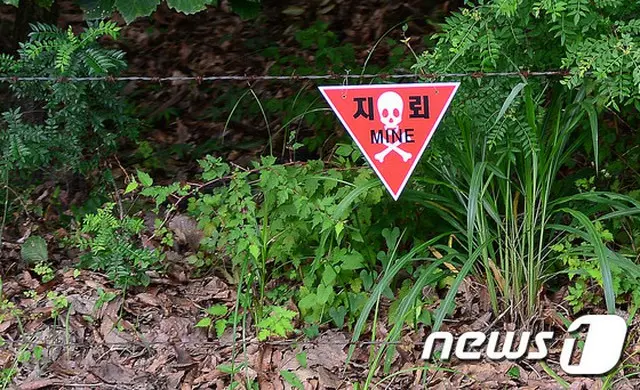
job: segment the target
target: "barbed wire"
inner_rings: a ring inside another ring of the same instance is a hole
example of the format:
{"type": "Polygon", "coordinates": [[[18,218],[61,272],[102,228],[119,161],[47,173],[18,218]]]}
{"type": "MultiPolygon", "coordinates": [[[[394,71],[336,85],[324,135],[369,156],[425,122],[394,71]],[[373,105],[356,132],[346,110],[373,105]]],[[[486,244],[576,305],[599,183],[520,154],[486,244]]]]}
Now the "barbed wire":
{"type": "MultiPolygon", "coordinates": [[[[546,71],[518,71],[496,72],[470,72],[448,73],[414,73],[392,74],[349,74],[297,75],[242,75],[184,76],[106,76],[72,77],[32,76],[0,76],[0,82],[10,83],[23,82],[89,82],[104,81],[109,82],[130,81],[153,82],[178,82],[195,81],[199,83],[217,81],[286,81],[309,80],[327,80],[372,79],[379,78],[383,80],[396,79],[414,79],[465,78],[469,77],[473,78],[520,77],[526,78],[533,77],[568,76],[575,75],[567,70],[550,70],[546,71]]],[[[580,75],[591,75],[590,71],[580,75]]]]}

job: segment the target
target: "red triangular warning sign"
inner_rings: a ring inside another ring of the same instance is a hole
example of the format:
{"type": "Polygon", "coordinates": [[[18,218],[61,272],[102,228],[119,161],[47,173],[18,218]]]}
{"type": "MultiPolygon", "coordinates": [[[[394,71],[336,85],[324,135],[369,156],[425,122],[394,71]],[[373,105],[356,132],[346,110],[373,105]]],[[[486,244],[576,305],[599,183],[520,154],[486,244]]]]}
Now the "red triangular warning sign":
{"type": "Polygon", "coordinates": [[[348,86],[328,86],[319,88],[331,107],[365,156],[394,199],[397,200],[428,144],[450,103],[459,85],[457,82],[451,83],[382,84],[376,85],[348,86]]]}

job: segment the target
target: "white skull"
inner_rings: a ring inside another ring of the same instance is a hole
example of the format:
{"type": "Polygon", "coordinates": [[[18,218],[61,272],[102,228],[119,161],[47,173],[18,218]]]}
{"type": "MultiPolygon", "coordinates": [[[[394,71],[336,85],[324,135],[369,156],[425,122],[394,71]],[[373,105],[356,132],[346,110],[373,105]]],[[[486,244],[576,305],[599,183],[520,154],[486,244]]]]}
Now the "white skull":
{"type": "Polygon", "coordinates": [[[386,91],[377,99],[377,107],[380,120],[385,129],[397,129],[402,120],[403,107],[404,105],[401,96],[395,92],[391,91],[386,91]]]}

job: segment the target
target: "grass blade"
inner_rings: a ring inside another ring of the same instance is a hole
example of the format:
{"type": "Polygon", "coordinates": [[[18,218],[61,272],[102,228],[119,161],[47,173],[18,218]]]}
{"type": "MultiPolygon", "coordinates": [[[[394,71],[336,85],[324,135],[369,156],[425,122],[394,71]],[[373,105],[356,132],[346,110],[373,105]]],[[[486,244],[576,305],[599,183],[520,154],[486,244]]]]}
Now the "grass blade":
{"type": "MultiPolygon", "coordinates": [[[[417,260],[416,255],[426,250],[429,246],[433,245],[442,238],[446,237],[451,233],[444,233],[422,244],[413,247],[408,253],[396,260],[382,276],[375,286],[369,299],[365,304],[357,321],[354,327],[352,341],[357,341],[364,330],[370,313],[376,303],[382,295],[384,291],[394,278],[409,262],[417,260]]],[[[347,361],[349,361],[355,349],[355,344],[352,344],[349,349],[347,361]]]]}
{"type": "Polygon", "coordinates": [[[469,249],[471,250],[472,246],[476,217],[478,210],[479,199],[482,197],[481,191],[482,187],[482,180],[484,176],[484,172],[486,165],[484,161],[475,166],[471,177],[469,194],[467,206],[467,238],[469,242],[469,249]]]}
{"type": "Polygon", "coordinates": [[[520,93],[527,84],[522,82],[514,86],[514,87],[504,102],[498,114],[495,119],[494,126],[503,118],[506,112],[512,104],[515,99],[520,93]]]}
{"type": "Polygon", "coordinates": [[[594,107],[593,103],[584,101],[581,105],[583,109],[587,112],[589,119],[590,124],[593,147],[594,156],[596,172],[600,171],[599,170],[599,165],[598,132],[598,116],[594,107]]]}

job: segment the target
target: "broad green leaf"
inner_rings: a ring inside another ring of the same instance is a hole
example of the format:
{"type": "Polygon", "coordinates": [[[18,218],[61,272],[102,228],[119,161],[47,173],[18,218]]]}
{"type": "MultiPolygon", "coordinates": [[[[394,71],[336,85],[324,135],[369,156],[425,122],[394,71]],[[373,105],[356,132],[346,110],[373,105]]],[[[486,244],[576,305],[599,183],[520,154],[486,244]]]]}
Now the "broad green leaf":
{"type": "Polygon", "coordinates": [[[249,247],[249,250],[251,254],[256,260],[259,259],[260,251],[259,247],[257,245],[253,244],[252,243],[249,247]]]}
{"type": "Polygon", "coordinates": [[[507,372],[508,375],[515,379],[519,379],[520,377],[520,370],[518,366],[516,365],[515,365],[511,367],[507,372]]]}
{"type": "Polygon", "coordinates": [[[333,285],[334,282],[337,276],[336,272],[331,264],[325,264],[324,266],[324,270],[322,274],[322,280],[325,285],[333,285]]]}
{"type": "Polygon", "coordinates": [[[115,4],[116,8],[124,18],[127,24],[132,22],[138,17],[144,16],[148,16],[155,11],[159,4],[161,0],[115,0],[115,4]]]}
{"type": "Polygon", "coordinates": [[[138,183],[135,179],[129,183],[126,188],[124,193],[125,195],[134,191],[138,188],[138,183]]]}
{"type": "Polygon", "coordinates": [[[196,327],[203,328],[207,328],[210,326],[212,321],[210,317],[204,317],[194,326],[196,327]]]}
{"type": "Polygon", "coordinates": [[[48,259],[47,245],[45,240],[39,236],[30,236],[24,243],[21,248],[21,256],[24,261],[29,264],[36,264],[42,262],[46,262],[48,259]]]}
{"type": "Polygon", "coordinates": [[[331,286],[325,286],[324,284],[320,284],[319,286],[318,284],[316,299],[318,304],[323,304],[327,303],[333,292],[333,287],[331,286]]]}
{"type": "Polygon", "coordinates": [[[298,302],[298,306],[302,309],[309,309],[317,305],[317,298],[315,293],[309,293],[309,294],[305,296],[298,302]]]}
{"type": "Polygon", "coordinates": [[[153,185],[153,180],[150,175],[142,171],[138,170],[137,172],[138,180],[139,178],[141,184],[145,187],[149,187],[153,185]]]}
{"type": "Polygon", "coordinates": [[[354,148],[350,145],[341,145],[336,149],[335,154],[340,156],[347,157],[352,153],[353,149],[354,148]]]}
{"type": "Polygon", "coordinates": [[[206,310],[207,314],[208,314],[215,317],[217,316],[219,317],[224,316],[227,314],[228,310],[226,306],[218,304],[210,307],[206,310]]]}
{"type": "Polygon", "coordinates": [[[334,323],[338,328],[342,328],[344,324],[344,320],[347,313],[347,309],[343,306],[339,306],[338,308],[332,307],[330,307],[329,311],[329,315],[332,319],[334,323]]]}
{"type": "Polygon", "coordinates": [[[208,0],[167,0],[167,5],[177,11],[187,14],[193,14],[206,9],[206,5],[211,2],[208,0]]]}
{"type": "Polygon", "coordinates": [[[344,256],[343,261],[341,265],[341,269],[348,270],[354,270],[363,268],[363,264],[364,260],[363,256],[358,252],[354,251],[344,256]]]}
{"type": "Polygon", "coordinates": [[[308,364],[307,363],[307,353],[303,351],[295,355],[298,362],[302,368],[307,368],[308,364]]]}
{"type": "Polygon", "coordinates": [[[400,235],[400,230],[397,226],[392,229],[386,228],[382,230],[382,235],[385,239],[386,245],[389,250],[396,247],[401,234],[400,235]]]}
{"type": "Polygon", "coordinates": [[[227,320],[221,319],[215,322],[216,337],[217,336],[219,339],[223,335],[227,325],[227,320]]]}
{"type": "Polygon", "coordinates": [[[285,381],[294,388],[301,390],[304,390],[304,386],[303,384],[297,376],[296,374],[286,370],[282,370],[281,369],[280,374],[285,381]]]}

